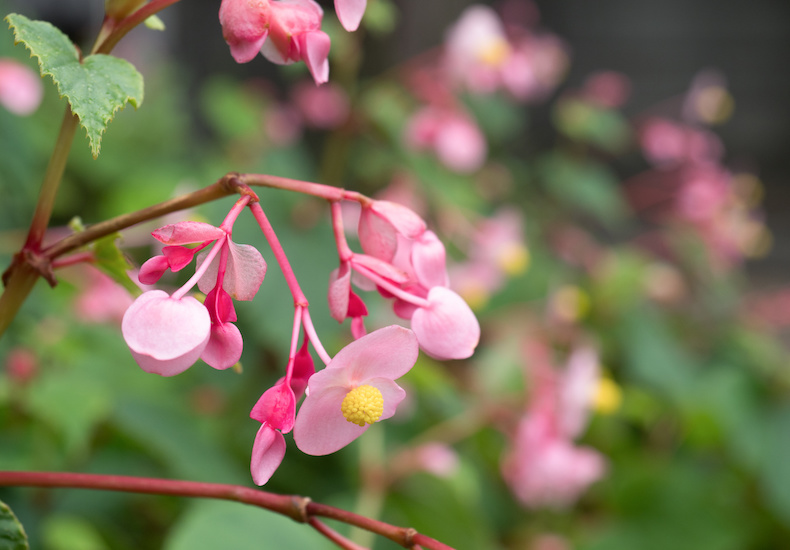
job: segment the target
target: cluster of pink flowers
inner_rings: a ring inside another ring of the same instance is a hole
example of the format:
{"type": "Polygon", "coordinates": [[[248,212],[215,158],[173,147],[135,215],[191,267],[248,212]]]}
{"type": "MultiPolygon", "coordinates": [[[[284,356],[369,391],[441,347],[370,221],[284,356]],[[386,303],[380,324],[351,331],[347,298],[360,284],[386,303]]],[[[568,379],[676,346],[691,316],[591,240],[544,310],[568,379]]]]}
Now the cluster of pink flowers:
{"type": "Polygon", "coordinates": [[[466,91],[477,95],[490,94],[503,90],[516,101],[526,102],[543,99],[555,88],[565,71],[567,64],[566,48],[554,35],[537,33],[523,25],[514,24],[506,25],[495,9],[482,5],[473,5],[465,10],[446,34],[442,53],[437,62],[419,68],[411,77],[412,92],[424,104],[408,119],[404,133],[404,142],[414,151],[432,151],[441,163],[452,171],[460,173],[472,173],[480,169],[486,162],[488,151],[486,139],[476,120],[464,107],[458,95],[466,91]]]}
{"type": "MultiPolygon", "coordinates": [[[[219,18],[225,39],[235,60],[240,63],[250,62],[259,52],[270,61],[279,64],[289,64],[304,60],[317,85],[328,81],[329,71],[328,57],[331,43],[329,36],[321,30],[323,10],[314,0],[222,0],[219,12],[219,18]]],[[[338,18],[346,30],[352,31],[358,28],[366,7],[366,0],[335,0],[335,7],[338,18]]]]}
{"type": "Polygon", "coordinates": [[[226,369],[240,361],[243,345],[232,300],[252,300],[264,279],[267,265],[260,253],[251,245],[239,245],[231,240],[232,228],[240,212],[249,206],[274,253],[294,297],[295,311],[290,353],[285,376],[263,393],[249,415],[262,424],[254,441],[250,470],[255,483],[264,485],[280,465],[286,450],[284,435],[293,430],[297,447],[307,454],[322,455],[335,452],[361,435],[374,423],[392,416],[406,392],[393,381],[407,373],[415,363],[420,348],[438,359],[466,358],[472,355],[480,337],[480,326],[468,305],[448,287],[444,246],[418,215],[406,207],[349,193],[348,198],[362,204],[358,232],[364,254],[350,252],[343,230],[340,200],[331,200],[335,234],[342,265],[331,273],[328,297],[331,314],[340,322],[351,317],[354,340],[332,358],[327,354],[317,336],[309,315],[307,302],[262,208],[249,194],[239,199],[219,227],[200,222],[178,222],[155,230],[152,235],[165,246],[141,266],[138,279],[145,285],[156,283],[166,271],[179,272],[196,259],[196,272],[183,286],[170,295],[161,290],[147,290],[125,311],[121,330],[134,359],[147,372],[170,376],[180,373],[200,359],[216,369],[226,369]],[[368,314],[365,304],[351,288],[351,272],[358,274],[357,284],[393,299],[396,314],[411,320],[411,330],[394,324],[368,333],[361,319],[368,314]],[[310,343],[327,367],[316,373],[310,349],[310,343]],[[206,297],[202,303],[186,293],[196,286],[206,297]],[[306,398],[296,414],[297,403],[304,394],[306,398]],[[303,329],[304,337],[300,347],[297,342],[303,329]]]}
{"type": "Polygon", "coordinates": [[[532,396],[528,409],[518,425],[511,447],[502,464],[503,477],[521,503],[530,508],[562,508],[573,504],[589,485],[601,478],[606,470],[605,458],[593,448],[575,445],[574,441],[585,429],[599,375],[597,354],[590,348],[580,348],[572,353],[564,370],[559,371],[552,367],[547,350],[542,344],[527,346],[530,365],[532,396]]]}
{"type": "Polygon", "coordinates": [[[362,205],[357,234],[364,254],[353,253],[346,243],[342,225],[342,213],[340,205],[336,204],[333,211],[341,265],[331,274],[329,293],[330,310],[334,318],[341,322],[347,318],[352,318],[352,330],[357,337],[365,332],[362,319],[367,313],[364,303],[352,289],[352,273],[357,274],[353,282],[362,290],[376,290],[385,297],[392,298],[394,311],[399,317],[410,320],[422,350],[436,359],[463,359],[471,356],[479,341],[480,329],[478,321],[466,302],[455,292],[450,290],[446,264],[446,254],[444,246],[434,233],[426,228],[424,220],[411,210],[399,204],[383,200],[375,200],[362,205]]]}

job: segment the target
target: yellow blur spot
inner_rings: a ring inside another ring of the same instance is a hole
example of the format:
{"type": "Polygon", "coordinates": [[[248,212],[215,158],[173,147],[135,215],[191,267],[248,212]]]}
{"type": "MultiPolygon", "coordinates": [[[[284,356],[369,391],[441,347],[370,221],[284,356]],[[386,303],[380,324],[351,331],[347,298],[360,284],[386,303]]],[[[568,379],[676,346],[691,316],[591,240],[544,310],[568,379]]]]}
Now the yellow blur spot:
{"type": "Polygon", "coordinates": [[[502,65],[510,54],[511,48],[505,39],[497,39],[488,44],[478,52],[477,56],[480,61],[488,65],[496,67],[502,65]]]}
{"type": "Polygon", "coordinates": [[[622,400],[622,392],[619,386],[611,379],[603,376],[599,380],[593,396],[592,405],[592,409],[601,414],[612,414],[620,407],[622,400]]]}
{"type": "Polygon", "coordinates": [[[734,100],[730,93],[724,88],[719,86],[710,86],[702,89],[698,92],[694,102],[694,109],[701,120],[709,124],[719,124],[724,122],[729,119],[734,110],[734,100]]]}
{"type": "Polygon", "coordinates": [[[341,410],[344,417],[350,422],[356,424],[361,427],[375,422],[383,415],[383,397],[379,389],[369,385],[364,385],[353,389],[346,395],[341,405],[341,410]]]}
{"type": "Polygon", "coordinates": [[[570,285],[566,285],[557,290],[552,297],[551,302],[551,310],[560,319],[567,322],[574,322],[584,317],[590,311],[590,299],[588,295],[578,287],[570,285]]]}
{"type": "Polygon", "coordinates": [[[526,247],[519,243],[511,243],[502,249],[498,257],[498,263],[501,269],[509,276],[516,276],[525,272],[529,266],[530,260],[530,256],[529,251],[526,247]]]}
{"type": "Polygon", "coordinates": [[[486,288],[479,284],[470,284],[459,290],[459,293],[473,311],[480,311],[482,308],[486,306],[490,298],[490,294],[486,288]]]}

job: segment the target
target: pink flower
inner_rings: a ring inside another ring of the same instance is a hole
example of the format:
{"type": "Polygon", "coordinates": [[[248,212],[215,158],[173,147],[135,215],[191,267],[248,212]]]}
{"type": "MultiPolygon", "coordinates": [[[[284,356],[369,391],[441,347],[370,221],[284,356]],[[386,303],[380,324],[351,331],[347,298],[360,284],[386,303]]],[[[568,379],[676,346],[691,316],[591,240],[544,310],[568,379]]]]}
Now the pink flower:
{"type": "Polygon", "coordinates": [[[237,62],[244,63],[252,60],[258,51],[270,61],[280,64],[288,64],[298,61],[304,61],[318,85],[327,81],[329,72],[328,57],[330,46],[330,37],[320,30],[323,12],[320,6],[312,0],[223,0],[219,12],[219,17],[223,30],[223,36],[231,49],[231,54],[237,62]]]}
{"type": "Polygon", "coordinates": [[[418,342],[413,332],[400,326],[393,325],[375,331],[351,343],[336,354],[326,368],[312,376],[308,383],[307,396],[298,413],[294,427],[294,439],[298,448],[307,454],[324,455],[332,453],[347,445],[365,432],[372,423],[392,417],[398,404],[405,398],[405,391],[393,381],[408,372],[416,361],[418,354],[418,342]]]}
{"type": "Polygon", "coordinates": [[[336,14],[341,24],[346,31],[353,32],[358,28],[366,8],[367,0],[334,0],[336,14]]]}
{"type": "Polygon", "coordinates": [[[24,116],[31,114],[37,109],[43,97],[43,88],[40,76],[34,71],[25,65],[11,59],[0,59],[0,104],[14,114],[24,116]]]}
{"type": "Polygon", "coordinates": [[[292,388],[281,380],[263,394],[251,411],[250,417],[263,423],[254,441],[251,459],[251,474],[255,483],[260,486],[267,482],[279,466],[284,456],[286,448],[284,439],[282,434],[290,432],[294,425],[296,399],[292,388]]]}
{"type": "Polygon", "coordinates": [[[126,312],[122,321],[122,334],[135,360],[144,371],[167,376],[171,376],[181,373],[197,361],[208,343],[211,327],[211,320],[205,307],[193,297],[172,298],[162,290],[153,290],[144,293],[136,299],[126,312]]]}
{"type": "Polygon", "coordinates": [[[407,124],[404,138],[408,146],[416,150],[432,149],[442,164],[456,173],[469,173],[478,170],[485,162],[487,155],[487,144],[484,136],[478,126],[469,116],[452,109],[442,109],[434,107],[425,107],[414,115],[407,124]]]}
{"type": "Polygon", "coordinates": [[[331,83],[317,87],[305,81],[293,89],[293,101],[306,124],[315,128],[326,129],[333,129],[339,127],[348,119],[350,112],[350,101],[345,91],[338,85],[331,83]]]}

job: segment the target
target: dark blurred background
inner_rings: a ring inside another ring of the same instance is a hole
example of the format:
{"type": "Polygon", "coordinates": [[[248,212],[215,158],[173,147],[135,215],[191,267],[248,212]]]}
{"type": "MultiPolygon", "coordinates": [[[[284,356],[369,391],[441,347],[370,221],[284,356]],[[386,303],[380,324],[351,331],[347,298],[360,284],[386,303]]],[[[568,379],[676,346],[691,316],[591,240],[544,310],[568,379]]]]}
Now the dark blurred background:
{"type": "MultiPolygon", "coordinates": [[[[721,72],[735,101],[735,115],[717,129],[727,147],[728,163],[756,171],[766,186],[765,208],[768,226],[774,234],[774,247],[768,256],[751,264],[750,273],[757,283],[779,284],[790,267],[790,155],[787,151],[790,134],[790,2],[779,0],[755,0],[748,2],[713,0],[596,0],[536,0],[541,19],[540,25],[564,39],[571,49],[571,68],[563,87],[578,87],[588,74],[602,69],[624,72],[633,81],[632,97],[624,111],[634,116],[657,103],[684,94],[695,75],[708,68],[721,72]]],[[[169,31],[156,39],[183,62],[183,77],[197,87],[206,74],[225,72],[240,76],[275,74],[275,68],[260,58],[240,67],[233,62],[222,39],[217,17],[220,0],[185,0],[161,13],[169,31]]],[[[368,52],[363,71],[372,74],[440,44],[445,29],[471,1],[467,0],[396,0],[401,15],[393,37],[367,39],[368,52]]],[[[86,47],[101,22],[103,0],[6,0],[9,10],[52,21],[86,47]]],[[[332,2],[322,1],[327,13],[332,11],[332,2]]]]}

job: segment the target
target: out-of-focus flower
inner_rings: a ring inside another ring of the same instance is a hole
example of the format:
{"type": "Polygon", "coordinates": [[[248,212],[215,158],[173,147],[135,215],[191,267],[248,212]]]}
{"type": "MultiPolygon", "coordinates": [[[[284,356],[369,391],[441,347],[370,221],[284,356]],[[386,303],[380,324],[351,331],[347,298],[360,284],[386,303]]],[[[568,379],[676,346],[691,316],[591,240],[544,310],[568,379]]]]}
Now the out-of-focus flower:
{"type": "Polygon", "coordinates": [[[306,125],[322,129],[331,129],[339,127],[348,119],[350,112],[350,101],[344,90],[338,85],[331,83],[318,87],[304,83],[295,87],[293,91],[293,102],[306,125]]]}
{"type": "Polygon", "coordinates": [[[374,331],[354,341],[338,352],[326,368],[313,375],[308,382],[307,395],[298,413],[294,427],[294,439],[298,448],[307,454],[316,455],[330,454],[344,447],[361,435],[374,423],[392,417],[395,413],[397,406],[405,397],[405,391],[393,381],[409,371],[416,361],[418,354],[417,339],[412,331],[395,325],[374,331]]]}
{"type": "Polygon", "coordinates": [[[116,282],[110,277],[97,269],[90,267],[82,270],[81,290],[74,302],[75,313],[79,319],[91,323],[103,323],[110,322],[120,324],[125,312],[133,302],[133,298],[127,289],[116,282]]]}
{"type": "Polygon", "coordinates": [[[34,112],[38,107],[43,97],[43,87],[40,76],[32,69],[12,59],[0,58],[0,105],[16,115],[25,116],[34,112]]]}
{"type": "Polygon", "coordinates": [[[718,137],[706,130],[695,128],[663,118],[651,117],[640,124],[639,139],[644,155],[652,164],[663,168],[675,166],[688,162],[697,163],[717,162],[723,154],[723,147],[718,137]]]}
{"type": "Polygon", "coordinates": [[[39,362],[37,357],[33,351],[22,347],[17,347],[10,350],[5,359],[5,371],[11,383],[19,385],[25,385],[35,378],[38,372],[39,366],[39,362]]]}
{"type": "Polygon", "coordinates": [[[614,71],[601,71],[590,75],[586,80],[582,88],[581,93],[582,97],[587,100],[598,106],[611,109],[621,107],[627,100],[630,94],[631,88],[631,83],[627,76],[621,73],[614,71]]]}
{"type": "Polygon", "coordinates": [[[442,164],[451,170],[460,173],[469,173],[478,170],[485,162],[487,155],[487,144],[484,136],[472,118],[456,110],[428,106],[415,113],[407,123],[404,135],[406,145],[415,150],[432,150],[442,164]]]}

